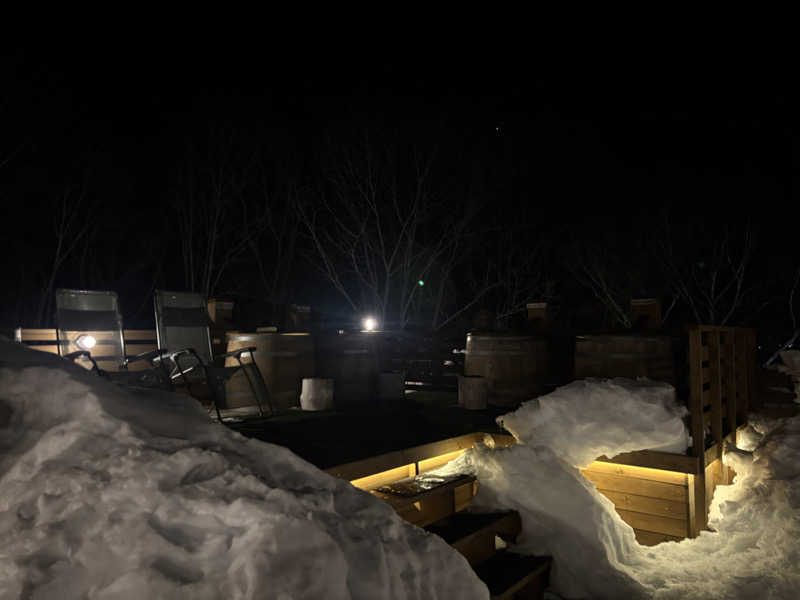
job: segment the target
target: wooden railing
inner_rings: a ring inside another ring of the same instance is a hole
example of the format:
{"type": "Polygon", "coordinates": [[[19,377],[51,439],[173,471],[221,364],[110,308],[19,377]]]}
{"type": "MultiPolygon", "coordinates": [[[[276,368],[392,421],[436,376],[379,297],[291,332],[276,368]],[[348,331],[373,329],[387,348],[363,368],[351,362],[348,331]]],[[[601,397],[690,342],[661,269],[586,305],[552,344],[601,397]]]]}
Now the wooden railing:
{"type": "MultiPolygon", "coordinates": [[[[58,343],[56,329],[29,329],[19,328],[14,331],[14,339],[36,350],[50,353],[58,354],[58,343]]],[[[157,348],[156,334],[155,330],[124,330],[123,334],[126,348],[126,354],[133,355],[151,351],[157,348]]],[[[100,367],[107,370],[115,370],[120,367],[107,360],[103,360],[103,346],[98,345],[97,350],[93,350],[92,354],[96,359],[100,367]]],[[[140,370],[150,368],[150,364],[145,361],[131,363],[130,370],[140,370]]],[[[92,331],[82,332],[89,334],[100,340],[109,336],[110,332],[92,331]]],[[[91,365],[88,361],[83,362],[77,361],[84,366],[90,369],[91,365]]]]}
{"type": "Polygon", "coordinates": [[[755,330],[749,329],[700,325],[691,327],[689,331],[689,408],[691,420],[691,434],[694,440],[693,455],[698,456],[703,454],[708,444],[704,443],[710,436],[720,452],[724,440],[729,436],[736,442],[736,429],[746,423],[748,410],[754,400],[756,364],[756,353],[755,330]]]}

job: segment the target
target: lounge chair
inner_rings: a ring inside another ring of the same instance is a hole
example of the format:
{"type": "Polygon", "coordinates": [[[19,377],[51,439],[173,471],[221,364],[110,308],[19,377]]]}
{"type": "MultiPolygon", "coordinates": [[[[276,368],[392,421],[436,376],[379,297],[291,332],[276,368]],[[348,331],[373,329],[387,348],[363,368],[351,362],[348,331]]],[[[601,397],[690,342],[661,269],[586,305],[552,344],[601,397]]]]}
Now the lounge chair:
{"type": "Polygon", "coordinates": [[[209,319],[206,299],[199,293],[156,290],[154,296],[156,331],[159,349],[164,353],[164,359],[168,365],[170,379],[174,382],[181,381],[192,395],[198,396],[198,388],[204,386],[207,390],[219,420],[223,420],[221,410],[228,409],[226,384],[237,372],[244,376],[251,390],[260,415],[264,416],[264,404],[273,413],[266,384],[253,358],[256,347],[247,347],[217,355],[213,355],[209,325],[209,319]],[[246,362],[242,360],[243,356],[251,358],[246,362]]]}
{"type": "Polygon", "coordinates": [[[89,361],[92,371],[119,384],[148,388],[171,389],[170,381],[164,368],[159,364],[160,352],[156,350],[132,356],[126,354],[122,317],[117,294],[112,291],[58,289],[55,294],[56,304],[56,325],[58,352],[62,357],[78,362],[89,361]],[[129,370],[129,365],[143,361],[149,362],[149,366],[142,370],[129,370]]]}

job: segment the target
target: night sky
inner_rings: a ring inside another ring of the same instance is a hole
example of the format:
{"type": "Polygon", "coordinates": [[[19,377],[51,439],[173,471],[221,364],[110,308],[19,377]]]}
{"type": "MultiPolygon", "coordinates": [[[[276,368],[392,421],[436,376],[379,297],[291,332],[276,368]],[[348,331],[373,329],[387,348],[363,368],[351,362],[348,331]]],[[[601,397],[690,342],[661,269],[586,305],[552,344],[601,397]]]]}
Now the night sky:
{"type": "MultiPolygon", "coordinates": [[[[522,60],[499,56],[476,58],[452,53],[384,56],[378,51],[280,60],[270,49],[256,47],[232,50],[144,47],[102,51],[88,44],[85,48],[21,49],[3,55],[0,67],[4,83],[0,106],[0,192],[6,216],[3,234],[6,280],[2,326],[28,318],[23,306],[33,303],[48,257],[47,204],[67,187],[90,190],[102,227],[91,251],[115,256],[105,276],[94,275],[93,284],[115,286],[122,294],[127,320],[147,327],[149,308],[140,289],[151,285],[153,264],[160,264],[159,287],[181,288],[174,247],[146,260],[155,240],[173,233],[166,216],[177,170],[190,139],[201,138],[214,126],[235,130],[242,144],[262,147],[273,162],[290,161],[293,176],[306,177],[324,145],[364,131],[390,131],[404,142],[437,148],[443,157],[442,180],[481,178],[484,191],[509,223],[525,220],[559,238],[624,239],[655,226],[660,211],[670,209],[673,220],[750,224],[759,230],[758,254],[751,271],[755,283],[762,277],[776,304],[798,265],[797,224],[789,218],[797,156],[792,144],[791,97],[785,74],[756,65],[728,64],[718,57],[684,62],[633,57],[626,61],[579,60],[573,63],[544,56],[522,60]]],[[[291,300],[343,311],[338,299],[297,257],[291,300]]],[[[68,267],[58,278],[59,287],[81,287],[68,267]]],[[[776,307],[774,320],[785,327],[785,318],[776,307]]]]}

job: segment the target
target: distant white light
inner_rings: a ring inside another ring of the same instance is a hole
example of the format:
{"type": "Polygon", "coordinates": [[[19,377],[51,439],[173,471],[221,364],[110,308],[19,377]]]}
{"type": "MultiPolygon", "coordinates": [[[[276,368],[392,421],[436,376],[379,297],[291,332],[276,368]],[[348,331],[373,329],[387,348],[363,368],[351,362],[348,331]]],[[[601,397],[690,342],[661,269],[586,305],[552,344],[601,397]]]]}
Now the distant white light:
{"type": "Polygon", "coordinates": [[[363,327],[365,331],[374,331],[377,327],[377,320],[372,317],[366,317],[363,321],[363,327]]]}
{"type": "Polygon", "coordinates": [[[96,340],[93,336],[86,334],[82,334],[75,340],[75,344],[82,350],[88,351],[92,349],[96,344],[96,340]]]}

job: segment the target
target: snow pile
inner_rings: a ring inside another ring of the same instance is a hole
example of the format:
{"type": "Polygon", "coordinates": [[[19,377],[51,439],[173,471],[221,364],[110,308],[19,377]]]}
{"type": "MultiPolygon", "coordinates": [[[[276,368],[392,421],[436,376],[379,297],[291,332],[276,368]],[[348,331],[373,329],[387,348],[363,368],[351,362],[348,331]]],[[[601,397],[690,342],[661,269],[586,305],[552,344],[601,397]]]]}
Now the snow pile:
{"type": "Polygon", "coordinates": [[[698,538],[675,543],[662,544],[644,551],[644,562],[627,571],[656,598],[699,598],[796,599],[800,588],[800,453],[800,417],[779,421],[751,421],[751,427],[740,442],[741,448],[729,448],[724,457],[724,463],[730,465],[737,473],[733,486],[717,486],[709,515],[709,526],[713,531],[702,532],[698,538]]]}
{"type": "Polygon", "coordinates": [[[676,404],[674,388],[667,384],[642,379],[636,380],[618,378],[610,380],[585,379],[576,381],[560,388],[549,394],[525,403],[516,411],[498,418],[498,422],[521,443],[549,448],[569,464],[583,469],[600,456],[612,457],[619,453],[647,449],[684,454],[690,439],[682,418],[688,414],[686,407],[676,404]]]}
{"type": "Polygon", "coordinates": [[[523,553],[554,556],[551,586],[565,598],[796,598],[800,583],[800,444],[800,417],[783,423],[756,421],[741,437],[741,448],[730,448],[724,459],[738,473],[733,486],[717,486],[708,523],[716,533],[704,532],[696,539],[666,543],[651,548],[638,545],[632,529],[620,519],[612,504],[578,471],[600,453],[610,456],[626,451],[658,447],[678,452],[686,449],[687,435],[679,426],[681,412],[659,383],[611,381],[578,381],[500,418],[522,443],[508,448],[475,447],[439,472],[474,472],[481,483],[475,505],[495,509],[502,506],[520,511],[524,529],[514,549],[523,553]]]}
{"type": "Polygon", "coordinates": [[[800,404],[800,351],[796,350],[780,351],[780,357],[783,364],[776,365],[777,370],[790,376],[794,385],[795,393],[794,401],[800,404]]]}
{"type": "Polygon", "coordinates": [[[384,502],[320,471],[281,447],[247,439],[209,420],[197,404],[183,395],[120,388],[50,355],[0,341],[0,597],[42,599],[241,598],[486,598],[489,594],[464,559],[439,538],[405,523],[384,502]]]}

